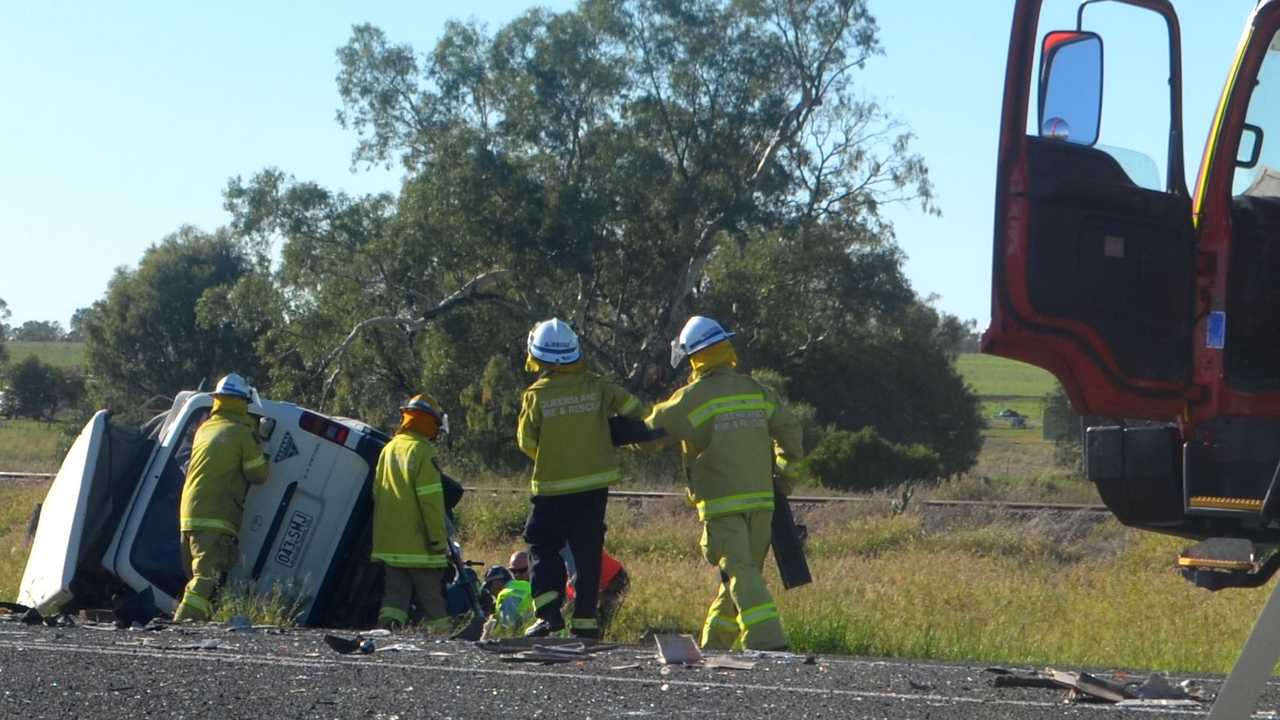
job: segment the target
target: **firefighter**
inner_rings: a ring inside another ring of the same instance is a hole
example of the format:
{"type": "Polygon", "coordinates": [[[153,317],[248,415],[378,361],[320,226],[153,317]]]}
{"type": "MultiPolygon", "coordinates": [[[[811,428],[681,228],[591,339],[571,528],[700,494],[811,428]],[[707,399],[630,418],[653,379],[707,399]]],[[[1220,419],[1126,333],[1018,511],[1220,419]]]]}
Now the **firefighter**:
{"type": "MultiPolygon", "coordinates": [[[[681,442],[689,495],[703,524],[701,547],[705,559],[720,570],[720,591],[711,606],[700,638],[703,648],[728,649],[739,644],[747,649],[774,650],[787,648],[787,641],[777,608],[764,581],[761,570],[770,545],[775,486],[773,469],[802,458],[801,426],[774,391],[736,369],[737,359],[727,331],[711,318],[692,316],[672,344],[671,364],[674,369],[688,356],[692,367],[690,382],[654,408],[646,422],[681,442]]],[[[778,490],[784,494],[790,490],[784,473],[779,475],[778,490]]]]}
{"type": "Polygon", "coordinates": [[[647,411],[641,401],[620,387],[587,372],[576,333],[561,319],[539,322],[528,335],[526,369],[538,373],[538,379],[524,391],[517,431],[518,447],[533,460],[531,509],[523,536],[530,546],[532,590],[538,621],[527,629],[526,636],[541,637],[565,628],[561,607],[567,575],[559,550],[567,543],[576,557],[584,559],[578,568],[576,587],[578,601],[568,628],[575,637],[599,638],[596,607],[601,555],[606,530],[604,520],[609,485],[621,478],[607,420],[613,414],[642,419],[647,411]]]}
{"type": "Polygon", "coordinates": [[[390,629],[402,627],[413,621],[438,621],[447,617],[442,583],[448,563],[444,492],[441,474],[437,467],[435,442],[447,429],[447,418],[433,399],[426,395],[416,395],[401,407],[401,423],[396,433],[383,449],[377,463],[373,493],[374,508],[372,560],[384,563],[384,593],[378,620],[379,627],[390,629]]]}
{"type": "Polygon", "coordinates": [[[238,534],[248,485],[264,483],[268,476],[268,460],[255,433],[256,425],[247,412],[253,390],[240,375],[233,373],[222,378],[214,388],[212,413],[199,427],[194,438],[190,460],[181,496],[179,525],[181,554],[184,570],[189,580],[174,614],[174,620],[208,620],[212,614],[212,603],[226,575],[239,559],[238,534]]]}

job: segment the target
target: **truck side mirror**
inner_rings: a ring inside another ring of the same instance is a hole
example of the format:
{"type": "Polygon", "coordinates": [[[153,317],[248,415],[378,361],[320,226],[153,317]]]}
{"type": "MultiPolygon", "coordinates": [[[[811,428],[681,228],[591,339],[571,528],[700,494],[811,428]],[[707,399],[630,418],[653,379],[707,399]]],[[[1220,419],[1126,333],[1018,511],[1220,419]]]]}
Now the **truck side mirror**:
{"type": "Polygon", "coordinates": [[[1102,98],[1103,74],[1102,40],[1096,33],[1076,31],[1053,31],[1045,35],[1042,46],[1039,85],[1039,137],[1088,146],[1096,144],[1099,135],[1102,98]]]}
{"type": "Polygon", "coordinates": [[[1264,134],[1262,128],[1256,125],[1245,123],[1243,126],[1235,164],[1237,168],[1250,169],[1256,167],[1259,161],[1263,143],[1264,134]]]}

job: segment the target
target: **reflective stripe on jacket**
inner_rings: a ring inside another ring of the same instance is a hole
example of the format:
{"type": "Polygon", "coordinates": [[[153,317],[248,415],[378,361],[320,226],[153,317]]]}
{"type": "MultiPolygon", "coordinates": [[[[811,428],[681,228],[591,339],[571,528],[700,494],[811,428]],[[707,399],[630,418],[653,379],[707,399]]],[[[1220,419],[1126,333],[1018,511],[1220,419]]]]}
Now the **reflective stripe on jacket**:
{"type": "Polygon", "coordinates": [[[263,483],[268,477],[268,464],[254,433],[255,424],[247,413],[215,406],[215,411],[198,427],[193,441],[192,452],[181,496],[179,529],[183,531],[210,531],[237,536],[243,512],[244,499],[250,483],[263,483]]]}
{"type": "Polygon", "coordinates": [[[531,484],[533,495],[557,495],[581,492],[606,487],[621,478],[615,450],[611,441],[608,418],[616,414],[642,419],[646,411],[644,404],[624,389],[586,372],[574,373],[549,372],[543,375],[524,392],[517,431],[517,444],[534,462],[531,484]]]}
{"type": "Polygon", "coordinates": [[[382,451],[377,464],[373,489],[374,510],[372,558],[398,568],[445,568],[448,564],[445,513],[441,476],[434,462],[436,450],[430,441],[412,431],[402,431],[395,434],[382,451]]]}
{"type": "Polygon", "coordinates": [[[801,425],[772,389],[757,382],[749,376],[726,365],[710,369],[654,408],[646,422],[652,427],[665,429],[670,436],[681,441],[686,476],[700,519],[758,510],[772,510],[774,493],[773,472],[775,444],[779,466],[799,460],[803,454],[801,425]]]}

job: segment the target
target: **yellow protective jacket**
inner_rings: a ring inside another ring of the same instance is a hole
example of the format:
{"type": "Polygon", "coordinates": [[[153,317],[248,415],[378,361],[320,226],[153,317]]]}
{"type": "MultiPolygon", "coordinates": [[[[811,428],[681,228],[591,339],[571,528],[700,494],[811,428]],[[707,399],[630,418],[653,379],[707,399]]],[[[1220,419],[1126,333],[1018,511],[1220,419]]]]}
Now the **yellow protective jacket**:
{"type": "Polygon", "coordinates": [[[268,476],[268,462],[255,436],[255,424],[248,413],[215,401],[214,411],[198,428],[193,441],[193,447],[180,502],[180,531],[211,531],[236,536],[239,530],[248,484],[265,482],[268,476]]]}
{"type": "Polygon", "coordinates": [[[646,422],[652,427],[665,429],[670,436],[681,441],[684,464],[691,497],[702,520],[728,514],[773,509],[774,489],[772,470],[776,459],[779,468],[800,459],[803,454],[801,426],[774,391],[726,364],[710,369],[654,407],[646,422]]]}
{"type": "Polygon", "coordinates": [[[432,442],[415,432],[404,430],[396,433],[383,449],[377,464],[373,489],[374,506],[372,559],[400,568],[445,568],[448,564],[444,498],[440,473],[434,462],[436,451],[432,442]]]}
{"type": "Polygon", "coordinates": [[[518,628],[523,626],[535,613],[530,582],[525,580],[512,580],[499,593],[495,601],[495,614],[502,626],[512,628],[518,628]]]}
{"type": "Polygon", "coordinates": [[[647,409],[640,400],[619,386],[605,381],[588,372],[552,372],[544,374],[524,391],[517,431],[517,442],[521,450],[535,462],[531,482],[533,495],[559,495],[587,491],[606,487],[621,477],[615,450],[611,442],[608,418],[616,414],[642,419],[647,409]]]}

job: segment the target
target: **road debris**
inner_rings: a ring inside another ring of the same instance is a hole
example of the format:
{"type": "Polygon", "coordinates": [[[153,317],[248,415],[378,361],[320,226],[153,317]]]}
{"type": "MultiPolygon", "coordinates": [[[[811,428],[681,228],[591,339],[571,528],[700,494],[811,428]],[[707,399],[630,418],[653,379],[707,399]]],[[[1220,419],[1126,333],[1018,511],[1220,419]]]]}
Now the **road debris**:
{"type": "Polygon", "coordinates": [[[607,652],[617,648],[619,646],[594,643],[589,644],[579,640],[560,643],[548,643],[546,638],[538,638],[529,648],[528,643],[512,644],[506,648],[500,647],[505,641],[498,641],[494,644],[485,643],[487,650],[503,654],[500,660],[507,662],[538,662],[548,664],[582,661],[594,655],[607,652]]]}
{"type": "Polygon", "coordinates": [[[375,647],[373,651],[377,653],[388,652],[423,652],[422,648],[409,643],[398,643],[394,644],[375,647]]]}
{"type": "Polygon", "coordinates": [[[327,634],[322,639],[329,647],[340,654],[350,654],[358,652],[365,654],[373,653],[376,648],[373,640],[359,635],[354,638],[350,638],[337,635],[327,634]]]}
{"type": "Polygon", "coordinates": [[[583,658],[574,655],[536,650],[525,650],[516,653],[501,655],[499,659],[504,662],[535,662],[545,664],[553,664],[575,662],[583,658]]]}
{"type": "Polygon", "coordinates": [[[1051,668],[1041,670],[989,667],[984,671],[996,675],[992,680],[993,687],[1048,688],[1068,690],[1067,701],[1102,701],[1126,707],[1197,707],[1208,700],[1202,689],[1189,680],[1175,686],[1158,673],[1141,679],[1127,680],[1130,676],[1121,672],[1109,678],[1085,672],[1062,671],[1051,668]]]}
{"type": "Polygon", "coordinates": [[[703,662],[703,657],[694,639],[688,634],[659,634],[654,637],[657,648],[657,656],[660,662],[667,665],[678,664],[692,665],[703,662]]]}
{"type": "Polygon", "coordinates": [[[999,688],[1011,688],[1015,687],[1030,688],[1047,688],[1056,689],[1061,687],[1057,682],[1039,671],[1027,669],[1009,669],[997,667],[988,667],[983,671],[997,675],[992,680],[992,686],[999,688]]]}
{"type": "Polygon", "coordinates": [[[218,639],[204,639],[195,642],[176,645],[170,647],[170,649],[181,650],[215,650],[230,647],[224,640],[218,639]]]}
{"type": "Polygon", "coordinates": [[[703,661],[703,666],[708,668],[721,669],[746,670],[751,670],[755,668],[757,662],[740,659],[727,655],[706,656],[703,661]]]}

